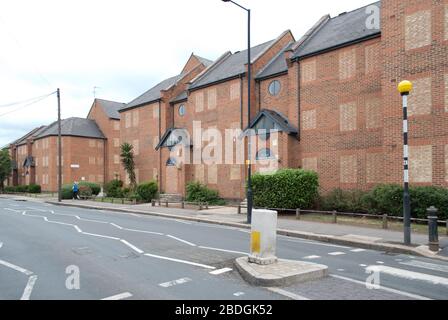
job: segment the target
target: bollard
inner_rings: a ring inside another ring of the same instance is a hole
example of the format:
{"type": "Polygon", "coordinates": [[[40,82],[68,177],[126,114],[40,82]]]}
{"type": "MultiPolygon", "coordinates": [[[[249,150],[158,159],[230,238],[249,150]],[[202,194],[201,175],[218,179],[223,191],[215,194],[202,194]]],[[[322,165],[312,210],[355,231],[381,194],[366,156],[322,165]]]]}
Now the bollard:
{"type": "Polygon", "coordinates": [[[336,224],[337,224],[337,211],[335,211],[337,210],[333,211],[332,215],[333,217],[333,223],[336,224]]]}
{"type": "Polygon", "coordinates": [[[389,215],[385,214],[383,216],[383,229],[388,229],[388,216],[389,215]]]}
{"type": "Polygon", "coordinates": [[[124,204],[124,199],[121,199],[123,206],[124,204]]]}
{"type": "Polygon", "coordinates": [[[277,263],[276,250],[277,226],[278,213],[276,211],[266,210],[259,210],[255,209],[253,211],[251,231],[251,248],[249,258],[249,263],[252,263],[260,265],[267,265],[277,263]]]}
{"type": "Polygon", "coordinates": [[[207,211],[209,209],[209,205],[207,201],[205,204],[207,211]]]}
{"type": "Polygon", "coordinates": [[[201,201],[199,204],[199,211],[203,210],[203,205],[201,201]]]}
{"type": "Polygon", "coordinates": [[[431,207],[427,209],[428,218],[429,222],[428,221],[429,241],[429,249],[434,252],[438,252],[439,250],[438,229],[438,215],[437,217],[438,209],[433,206],[431,206],[431,207]]]}
{"type": "Polygon", "coordinates": [[[111,203],[113,204],[114,203],[114,199],[113,197],[111,203]]]}
{"type": "Polygon", "coordinates": [[[155,207],[155,200],[152,200],[151,202],[151,206],[154,207],[155,207]]]}
{"type": "Polygon", "coordinates": [[[237,214],[240,215],[241,213],[241,205],[238,205],[237,210],[237,214]]]}
{"type": "Polygon", "coordinates": [[[299,220],[300,220],[300,213],[301,215],[300,209],[296,209],[296,219],[299,220]]]}
{"type": "Polygon", "coordinates": [[[185,209],[185,201],[182,201],[181,204],[181,208],[184,209],[185,209]]]}
{"type": "Polygon", "coordinates": [[[158,205],[160,208],[161,204],[161,199],[159,199],[158,201],[158,205]]]}

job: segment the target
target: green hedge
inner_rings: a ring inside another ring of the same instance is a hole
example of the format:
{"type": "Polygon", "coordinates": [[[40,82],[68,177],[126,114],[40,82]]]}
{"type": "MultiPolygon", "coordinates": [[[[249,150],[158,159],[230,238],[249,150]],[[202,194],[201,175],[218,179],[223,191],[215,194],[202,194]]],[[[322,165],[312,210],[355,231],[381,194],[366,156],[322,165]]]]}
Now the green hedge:
{"type": "Polygon", "coordinates": [[[252,179],[253,194],[255,207],[293,209],[300,208],[307,209],[312,207],[318,195],[318,189],[319,185],[317,173],[300,169],[283,169],[273,174],[267,175],[259,174],[255,174],[252,179]]]}
{"type": "MultiPolygon", "coordinates": [[[[337,189],[321,197],[321,208],[325,210],[336,210],[342,212],[365,212],[373,214],[388,214],[394,216],[403,216],[403,186],[392,184],[385,185],[378,185],[369,192],[357,190],[349,191],[337,189]]],[[[431,186],[419,186],[415,187],[410,187],[411,207],[411,214],[413,218],[427,219],[427,208],[434,205],[439,211],[439,216],[442,220],[448,218],[448,189],[431,186]]]]}
{"type": "Polygon", "coordinates": [[[120,180],[116,180],[113,180],[105,184],[104,190],[107,197],[118,198],[123,198],[124,194],[123,189],[123,182],[120,180]]]}
{"type": "Polygon", "coordinates": [[[6,186],[4,189],[5,192],[12,193],[31,193],[36,194],[41,193],[41,187],[40,185],[32,184],[31,185],[27,185],[11,186],[6,186]]]}
{"type": "Polygon", "coordinates": [[[218,191],[210,189],[206,186],[198,182],[189,182],[186,187],[186,200],[189,202],[195,202],[199,203],[200,202],[204,203],[206,202],[211,205],[224,205],[225,201],[219,197],[218,191]]]}
{"type": "Polygon", "coordinates": [[[150,182],[139,184],[136,189],[136,196],[137,194],[140,198],[140,199],[146,202],[151,202],[151,200],[155,199],[157,195],[158,191],[158,186],[157,182],[153,181],[150,181],[150,182]]]}
{"type": "Polygon", "coordinates": [[[92,196],[93,195],[97,196],[101,191],[101,186],[99,184],[85,181],[82,181],[78,183],[79,187],[86,186],[90,188],[92,192],[92,196]]]}
{"type": "Polygon", "coordinates": [[[71,199],[73,199],[73,196],[72,185],[66,184],[64,186],[63,184],[61,191],[62,199],[66,200],[71,199]]]}

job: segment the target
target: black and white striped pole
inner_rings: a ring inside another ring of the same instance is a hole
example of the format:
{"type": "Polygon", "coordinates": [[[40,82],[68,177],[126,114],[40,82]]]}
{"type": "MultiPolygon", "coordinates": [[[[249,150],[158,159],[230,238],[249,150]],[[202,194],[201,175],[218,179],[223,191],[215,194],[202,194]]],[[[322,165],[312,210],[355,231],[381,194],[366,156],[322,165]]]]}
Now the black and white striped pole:
{"type": "Polygon", "coordinates": [[[404,156],[404,192],[403,196],[404,236],[404,245],[411,245],[411,209],[410,204],[409,181],[409,158],[408,135],[408,97],[412,89],[412,83],[409,81],[403,81],[398,85],[398,90],[402,96],[403,104],[403,134],[404,148],[403,152],[404,156]]]}

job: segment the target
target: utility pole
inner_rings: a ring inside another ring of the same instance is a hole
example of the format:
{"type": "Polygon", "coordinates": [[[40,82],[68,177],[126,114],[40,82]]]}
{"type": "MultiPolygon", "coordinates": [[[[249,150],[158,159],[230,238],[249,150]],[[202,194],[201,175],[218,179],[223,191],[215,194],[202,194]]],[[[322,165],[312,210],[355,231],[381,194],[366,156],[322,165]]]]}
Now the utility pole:
{"type": "Polygon", "coordinates": [[[62,147],[61,128],[61,115],[60,94],[60,90],[58,87],[57,91],[58,111],[58,202],[62,202],[62,147]]]}

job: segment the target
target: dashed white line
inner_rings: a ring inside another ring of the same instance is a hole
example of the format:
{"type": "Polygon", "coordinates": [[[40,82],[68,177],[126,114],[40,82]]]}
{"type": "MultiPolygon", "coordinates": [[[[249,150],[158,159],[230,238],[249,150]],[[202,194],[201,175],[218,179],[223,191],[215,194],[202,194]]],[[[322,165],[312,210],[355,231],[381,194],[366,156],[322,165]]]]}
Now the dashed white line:
{"type": "Polygon", "coordinates": [[[171,261],[181,263],[204,268],[209,269],[216,269],[215,267],[189,261],[172,258],[156,255],[145,253],[147,254],[143,254],[146,256],[158,259],[171,261]]]}
{"type": "Polygon", "coordinates": [[[3,208],[4,210],[12,212],[20,213],[23,211],[8,208],[3,208]]]}
{"type": "Polygon", "coordinates": [[[361,264],[358,266],[363,267],[367,267],[367,265],[365,264],[361,264]]]}
{"type": "Polygon", "coordinates": [[[97,234],[90,233],[84,232],[81,233],[87,235],[88,235],[96,237],[108,239],[115,240],[120,240],[119,238],[108,236],[97,234]]]}
{"type": "Polygon", "coordinates": [[[246,255],[249,253],[245,252],[237,251],[223,249],[215,248],[211,247],[199,246],[199,248],[208,250],[224,252],[230,253],[234,253],[239,254],[246,255]]]}
{"type": "Polygon", "coordinates": [[[120,242],[124,243],[125,245],[129,247],[135,251],[140,254],[142,254],[145,252],[132,244],[125,240],[121,239],[120,242]]]}
{"type": "Polygon", "coordinates": [[[124,228],[116,224],[112,223],[109,224],[121,230],[124,228]]]}
{"type": "Polygon", "coordinates": [[[119,294],[109,297],[101,299],[103,300],[120,300],[132,297],[132,294],[128,292],[126,292],[124,293],[119,294]]]}
{"type": "Polygon", "coordinates": [[[78,231],[76,232],[82,233],[82,231],[78,226],[74,225],[74,228],[78,231]]]}
{"type": "Polygon", "coordinates": [[[2,265],[6,267],[10,268],[24,274],[28,276],[30,276],[34,273],[26,269],[8,262],[3,260],[0,260],[0,265],[2,265]]]}
{"type": "MultiPolygon", "coordinates": [[[[430,298],[410,293],[390,288],[382,286],[378,286],[378,290],[382,290],[400,295],[419,300],[432,300],[430,298]]],[[[365,282],[349,278],[343,276],[333,275],[333,274],[329,276],[331,277],[342,280],[347,281],[358,284],[363,286],[367,286],[365,282]]]]}
{"type": "Polygon", "coordinates": [[[280,288],[270,287],[272,288],[265,288],[268,290],[276,293],[287,297],[293,300],[310,300],[310,299],[300,295],[290,292],[280,288]]]}
{"type": "Polygon", "coordinates": [[[36,276],[38,275],[34,275],[29,277],[28,281],[21,298],[20,300],[29,300],[33,289],[38,277],[36,276]]]}
{"type": "Polygon", "coordinates": [[[370,266],[366,268],[366,271],[373,272],[377,272],[387,274],[393,276],[410,280],[416,280],[423,281],[431,283],[435,285],[439,285],[448,286],[448,278],[445,278],[437,276],[405,270],[406,269],[401,269],[385,266],[370,266]]]}
{"type": "Polygon", "coordinates": [[[234,296],[239,297],[244,295],[246,293],[242,292],[237,292],[233,294],[234,296]]]}
{"type": "Polygon", "coordinates": [[[364,249],[353,249],[349,251],[357,253],[367,251],[364,249]]]}
{"type": "Polygon", "coordinates": [[[218,275],[226,273],[231,271],[234,269],[228,268],[224,268],[222,269],[216,270],[209,272],[210,274],[214,275],[218,275]]]}
{"type": "Polygon", "coordinates": [[[140,230],[133,229],[123,228],[123,230],[128,231],[136,232],[139,233],[143,233],[157,235],[163,236],[165,234],[161,233],[148,231],[140,230]]]}
{"type": "Polygon", "coordinates": [[[167,288],[178,285],[184,284],[192,281],[192,279],[188,278],[183,278],[179,279],[163,283],[159,284],[159,286],[166,288],[167,288]]]}
{"type": "Polygon", "coordinates": [[[330,252],[332,253],[328,253],[328,255],[335,256],[344,255],[347,253],[341,252],[330,252]]]}
{"type": "Polygon", "coordinates": [[[304,259],[312,260],[314,259],[318,259],[322,257],[320,256],[315,255],[311,255],[303,258],[304,259]]]}
{"type": "Polygon", "coordinates": [[[190,246],[196,247],[195,246],[197,245],[190,242],[179,238],[171,235],[168,235],[166,236],[170,238],[186,244],[190,246]]]}
{"type": "Polygon", "coordinates": [[[385,263],[382,261],[376,261],[377,264],[381,264],[381,265],[385,263]]]}

